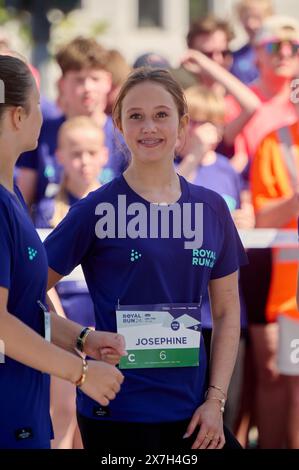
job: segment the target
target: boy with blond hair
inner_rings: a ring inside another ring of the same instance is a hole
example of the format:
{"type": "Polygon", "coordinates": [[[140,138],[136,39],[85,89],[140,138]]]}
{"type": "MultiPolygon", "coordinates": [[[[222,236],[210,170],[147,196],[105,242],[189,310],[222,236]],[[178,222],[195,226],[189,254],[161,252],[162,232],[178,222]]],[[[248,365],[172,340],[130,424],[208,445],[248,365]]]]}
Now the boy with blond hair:
{"type": "Polygon", "coordinates": [[[59,104],[65,114],[57,119],[44,120],[37,149],[22,155],[18,162],[18,169],[17,182],[29,206],[33,206],[33,220],[36,206],[43,197],[52,198],[57,194],[61,177],[55,154],[57,142],[57,133],[62,123],[68,118],[83,115],[90,117],[105,133],[105,143],[109,152],[109,157],[106,169],[102,174],[106,182],[119,174],[124,169],[126,158],[121,149],[120,142],[122,142],[119,134],[115,133],[111,117],[105,114],[108,96],[112,83],[111,73],[109,69],[109,53],[92,38],[77,37],[59,50],[56,58],[62,73],[58,83],[59,95],[59,104]]]}

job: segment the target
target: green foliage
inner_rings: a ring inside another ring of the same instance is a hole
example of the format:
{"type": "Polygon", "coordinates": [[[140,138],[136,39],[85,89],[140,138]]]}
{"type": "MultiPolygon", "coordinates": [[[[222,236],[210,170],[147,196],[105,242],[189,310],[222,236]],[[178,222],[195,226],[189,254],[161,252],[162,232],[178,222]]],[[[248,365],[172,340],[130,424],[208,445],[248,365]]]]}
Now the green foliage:
{"type": "Polygon", "coordinates": [[[190,14],[190,22],[191,22],[204,15],[207,14],[208,10],[208,0],[189,0],[190,14]]]}
{"type": "Polygon", "coordinates": [[[13,18],[13,16],[4,6],[4,2],[0,0],[0,25],[6,24],[5,23],[13,18]]]}

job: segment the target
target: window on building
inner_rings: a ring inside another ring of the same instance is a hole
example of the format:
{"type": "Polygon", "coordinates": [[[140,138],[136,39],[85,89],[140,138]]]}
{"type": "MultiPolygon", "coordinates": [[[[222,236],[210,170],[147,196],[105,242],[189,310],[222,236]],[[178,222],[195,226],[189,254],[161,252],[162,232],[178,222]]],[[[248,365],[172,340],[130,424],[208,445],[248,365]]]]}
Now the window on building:
{"type": "Polygon", "coordinates": [[[138,0],[138,27],[162,27],[162,0],[138,0]]]}

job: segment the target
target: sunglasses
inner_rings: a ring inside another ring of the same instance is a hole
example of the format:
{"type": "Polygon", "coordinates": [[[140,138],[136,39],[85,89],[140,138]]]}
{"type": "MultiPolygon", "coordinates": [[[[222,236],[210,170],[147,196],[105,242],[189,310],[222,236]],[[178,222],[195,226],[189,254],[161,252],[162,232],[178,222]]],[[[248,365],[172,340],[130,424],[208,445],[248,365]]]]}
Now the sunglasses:
{"type": "Polygon", "coordinates": [[[218,51],[206,52],[202,51],[203,54],[207,57],[211,59],[213,59],[215,55],[216,54],[220,54],[225,58],[231,55],[231,51],[229,49],[225,49],[225,50],[218,51]]]}
{"type": "Polygon", "coordinates": [[[279,53],[283,44],[288,43],[291,49],[292,54],[293,56],[298,54],[299,48],[299,43],[291,41],[272,41],[264,44],[265,51],[269,54],[274,55],[279,53]]]}

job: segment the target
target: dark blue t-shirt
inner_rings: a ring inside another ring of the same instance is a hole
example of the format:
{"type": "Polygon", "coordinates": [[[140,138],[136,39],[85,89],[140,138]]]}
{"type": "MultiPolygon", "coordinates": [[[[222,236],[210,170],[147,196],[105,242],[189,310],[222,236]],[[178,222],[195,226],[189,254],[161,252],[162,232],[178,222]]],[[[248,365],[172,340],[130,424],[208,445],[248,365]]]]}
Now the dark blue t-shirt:
{"type": "Polygon", "coordinates": [[[204,165],[198,166],[194,180],[191,182],[194,184],[203,186],[216,192],[222,196],[226,202],[230,211],[239,209],[241,204],[240,199],[241,186],[240,181],[240,176],[234,169],[229,162],[227,158],[217,153],[215,162],[209,165],[204,165]]]}
{"type": "MultiPolygon", "coordinates": [[[[18,160],[17,165],[18,168],[24,167],[36,170],[38,176],[35,203],[36,205],[45,197],[50,198],[54,197],[57,193],[62,174],[62,170],[57,161],[55,154],[57,147],[57,140],[58,130],[65,120],[65,116],[61,116],[54,119],[45,119],[40,134],[37,149],[22,154],[18,160]]],[[[128,157],[128,152],[121,135],[114,127],[111,117],[108,115],[103,129],[105,136],[105,144],[108,149],[108,160],[107,164],[101,173],[101,182],[105,183],[120,175],[127,165],[128,157]]],[[[35,211],[33,207],[33,221],[35,217],[35,211]]]]}
{"type": "MultiPolygon", "coordinates": [[[[44,335],[44,324],[43,315],[37,304],[37,300],[45,301],[47,281],[47,257],[43,246],[32,224],[22,197],[19,191],[15,188],[16,195],[11,193],[0,185],[0,285],[9,290],[7,310],[40,335],[44,335]]],[[[49,376],[22,364],[6,356],[4,364],[0,364],[0,448],[48,448],[52,437],[52,430],[49,412],[49,376]]]]}
{"type": "MultiPolygon", "coordinates": [[[[94,229],[100,217],[95,214],[96,206],[101,203],[108,203],[117,212],[119,205],[118,195],[125,195],[127,208],[130,204],[138,203],[147,209],[147,227],[149,222],[150,204],[132,190],[122,175],[74,205],[66,217],[45,241],[49,265],[56,272],[65,275],[73,270],[78,264],[82,265],[88,287],[95,306],[96,326],[98,330],[116,331],[116,305],[148,305],[166,303],[198,303],[207,289],[209,280],[225,276],[237,270],[246,259],[243,248],[225,202],[220,196],[209,190],[188,183],[180,176],[182,194],[178,202],[180,208],[187,202],[193,210],[196,203],[203,203],[203,243],[200,250],[185,249],[184,238],[127,238],[120,237],[99,239],[94,229]],[[137,258],[131,256],[132,251],[138,254],[137,258]]],[[[202,340],[198,367],[163,368],[163,371],[153,368],[128,370],[124,371],[125,379],[120,392],[110,404],[103,417],[97,415],[97,404],[79,391],[77,398],[78,411],[86,416],[96,419],[105,419],[117,421],[166,422],[188,419],[202,402],[205,388],[206,370],[206,357],[202,340]]],[[[117,230],[129,226],[124,224],[118,227],[119,217],[115,221],[117,230]]],[[[134,218],[128,215],[127,221],[134,218]]],[[[170,223],[170,235],[173,227],[170,223]]],[[[133,212],[134,206],[130,207],[133,212]]]]}
{"type": "Polygon", "coordinates": [[[233,53],[233,64],[231,68],[230,72],[238,78],[242,82],[247,85],[251,84],[254,81],[259,77],[259,71],[256,64],[256,57],[255,52],[253,47],[248,43],[238,50],[233,53]]]}
{"type": "MultiPolygon", "coordinates": [[[[63,280],[56,285],[56,289],[58,294],[65,314],[67,318],[84,326],[93,327],[95,323],[94,316],[94,311],[93,304],[90,297],[86,283],[84,280],[77,281],[63,280]]],[[[52,229],[51,221],[53,217],[55,209],[55,199],[43,198],[36,207],[35,218],[35,227],[39,229],[52,229]]],[[[80,200],[68,192],[67,195],[68,205],[71,206],[80,200]]]]}
{"type": "MultiPolygon", "coordinates": [[[[213,164],[198,166],[195,177],[192,183],[215,191],[224,198],[230,211],[233,211],[240,208],[241,205],[240,196],[241,189],[240,176],[234,169],[229,162],[227,158],[217,153],[216,161],[213,164]]],[[[202,324],[204,328],[212,328],[212,320],[208,295],[203,299],[202,310],[202,324]]],[[[242,295],[240,295],[241,311],[241,327],[246,329],[247,325],[246,310],[242,295]]]]}

